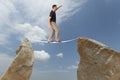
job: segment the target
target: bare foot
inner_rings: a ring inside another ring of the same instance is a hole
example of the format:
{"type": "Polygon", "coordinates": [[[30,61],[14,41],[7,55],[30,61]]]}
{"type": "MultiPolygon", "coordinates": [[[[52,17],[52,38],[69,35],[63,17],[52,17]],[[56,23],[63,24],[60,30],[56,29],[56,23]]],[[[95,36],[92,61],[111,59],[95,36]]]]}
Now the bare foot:
{"type": "Polygon", "coordinates": [[[48,43],[53,42],[55,41],[52,40],[48,40],[48,43]]]}
{"type": "Polygon", "coordinates": [[[61,42],[61,40],[56,40],[56,42],[61,42]]]}

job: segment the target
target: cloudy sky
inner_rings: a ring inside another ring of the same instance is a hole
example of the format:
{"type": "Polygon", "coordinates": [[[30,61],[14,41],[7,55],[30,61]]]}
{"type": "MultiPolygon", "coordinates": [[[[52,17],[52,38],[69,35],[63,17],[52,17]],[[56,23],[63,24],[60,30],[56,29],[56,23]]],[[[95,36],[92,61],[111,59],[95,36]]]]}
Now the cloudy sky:
{"type": "Polygon", "coordinates": [[[40,41],[45,40],[47,40],[49,35],[50,30],[48,28],[47,24],[47,20],[51,7],[52,4],[63,5],[63,7],[58,11],[57,12],[57,23],[60,29],[61,33],[61,40],[66,40],[73,39],[79,37],[88,37],[97,40],[118,51],[120,51],[120,45],[118,44],[120,41],[120,36],[119,38],[120,30],[120,0],[45,0],[47,1],[41,0],[0,0],[0,76],[5,72],[16,55],[15,56],[15,51],[16,49],[24,38],[28,38],[30,40],[33,47],[34,48],[35,62],[33,70],[33,73],[31,77],[31,80],[63,80],[77,80],[76,70],[80,59],[77,50],[77,41],[75,40],[71,42],[67,43],[55,44],[44,44],[40,43],[40,41]]]}

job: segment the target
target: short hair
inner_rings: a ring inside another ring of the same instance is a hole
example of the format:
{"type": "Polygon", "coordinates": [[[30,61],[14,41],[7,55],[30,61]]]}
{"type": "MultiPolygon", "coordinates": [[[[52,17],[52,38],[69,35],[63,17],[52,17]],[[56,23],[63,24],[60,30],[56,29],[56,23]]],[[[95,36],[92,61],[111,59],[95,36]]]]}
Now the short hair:
{"type": "Polygon", "coordinates": [[[55,5],[52,5],[52,8],[56,7],[58,5],[53,4],[55,5]]]}

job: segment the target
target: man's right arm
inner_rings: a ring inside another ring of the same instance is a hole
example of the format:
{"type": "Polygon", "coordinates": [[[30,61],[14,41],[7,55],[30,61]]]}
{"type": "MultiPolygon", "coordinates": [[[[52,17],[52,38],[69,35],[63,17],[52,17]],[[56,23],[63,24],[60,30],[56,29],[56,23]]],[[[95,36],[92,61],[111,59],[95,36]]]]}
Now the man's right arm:
{"type": "Polygon", "coordinates": [[[48,22],[48,27],[51,28],[51,17],[49,15],[48,22]]]}
{"type": "Polygon", "coordinates": [[[62,7],[62,5],[58,7],[57,10],[62,7]]]}

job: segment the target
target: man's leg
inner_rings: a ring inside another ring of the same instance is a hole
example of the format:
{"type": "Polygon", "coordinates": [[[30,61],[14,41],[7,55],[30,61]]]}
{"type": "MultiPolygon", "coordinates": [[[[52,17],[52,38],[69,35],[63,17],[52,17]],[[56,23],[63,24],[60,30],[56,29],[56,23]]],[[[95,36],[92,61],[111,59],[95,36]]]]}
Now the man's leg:
{"type": "Polygon", "coordinates": [[[55,34],[55,31],[52,27],[52,30],[50,34],[50,36],[48,40],[48,42],[53,42],[53,38],[55,34]]]}
{"type": "Polygon", "coordinates": [[[56,41],[60,42],[60,33],[59,29],[54,21],[53,23],[52,21],[53,29],[54,27],[56,37],[56,41]]]}

